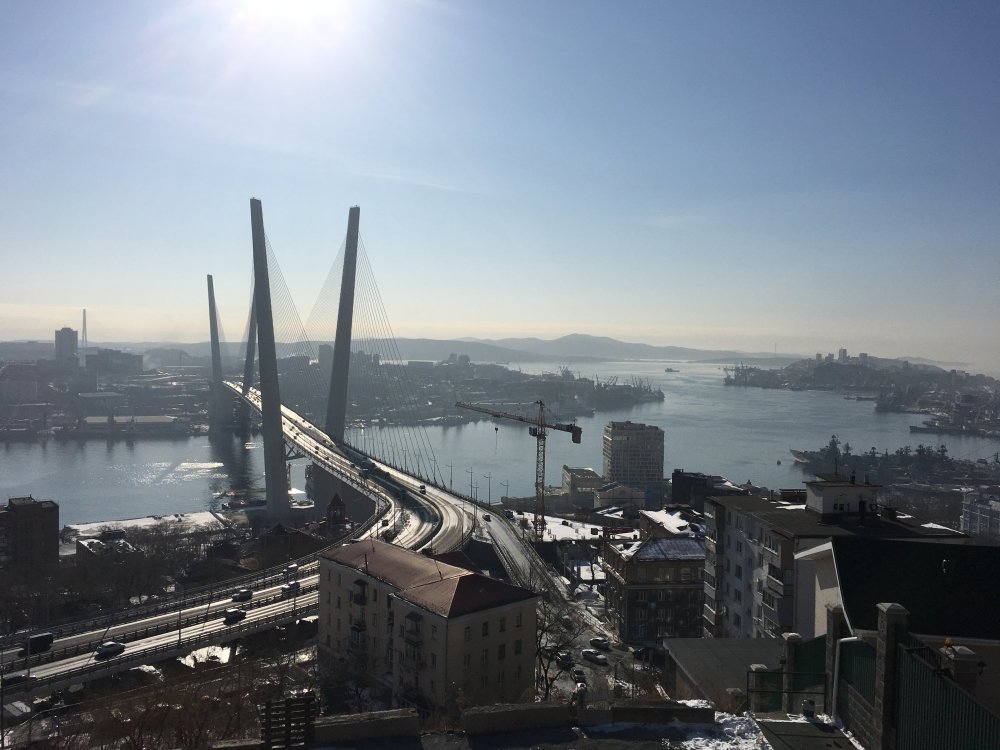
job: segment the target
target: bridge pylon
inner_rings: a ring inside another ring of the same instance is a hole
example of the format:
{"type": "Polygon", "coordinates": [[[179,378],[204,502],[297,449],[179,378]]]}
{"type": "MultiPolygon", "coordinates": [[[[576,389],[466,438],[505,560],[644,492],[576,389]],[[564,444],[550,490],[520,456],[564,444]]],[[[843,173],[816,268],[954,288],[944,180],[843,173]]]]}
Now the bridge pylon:
{"type": "Polygon", "coordinates": [[[223,374],[218,321],[213,279],[213,275],[207,275],[207,280],[212,368],[211,373],[209,393],[209,423],[210,431],[214,433],[224,430],[228,430],[231,424],[232,408],[232,396],[223,385],[223,374]]]}
{"type": "Polygon", "coordinates": [[[256,321],[261,400],[261,407],[266,489],[266,509],[272,520],[282,520],[288,518],[290,513],[288,477],[286,471],[278,375],[265,237],[261,202],[257,199],[251,199],[251,221],[254,274],[254,309],[256,321]]]}

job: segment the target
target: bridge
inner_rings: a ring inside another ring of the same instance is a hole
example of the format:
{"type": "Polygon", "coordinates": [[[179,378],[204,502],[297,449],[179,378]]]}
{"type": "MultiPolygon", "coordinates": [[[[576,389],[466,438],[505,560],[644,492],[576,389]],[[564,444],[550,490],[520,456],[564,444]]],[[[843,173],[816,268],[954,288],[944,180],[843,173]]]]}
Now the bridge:
{"type": "MultiPolygon", "coordinates": [[[[288,294],[264,234],[260,201],[250,201],[254,267],[253,299],[246,329],[242,380],[224,377],[221,327],[218,321],[212,276],[207,277],[212,357],[210,412],[212,432],[232,437],[232,429],[246,429],[252,414],[260,415],[264,446],[267,517],[274,522],[293,520],[284,461],[293,456],[308,457],[321,477],[321,492],[353,492],[370,499],[374,510],[349,536],[358,543],[392,529],[392,543],[415,550],[445,552],[460,548],[476,529],[475,500],[446,490],[427,442],[411,435],[393,436],[392,460],[351,446],[347,439],[347,404],[358,253],[359,209],[350,209],[344,255],[325,426],[321,427],[280,400],[272,286],[280,291],[278,319],[303,328],[296,315],[279,308],[288,294]],[[400,467],[395,448],[405,453],[408,445],[418,468],[400,467]],[[434,465],[428,478],[419,469],[434,465]],[[234,422],[234,399],[239,403],[234,422]],[[259,388],[253,385],[259,372],[259,388]]],[[[46,653],[24,654],[14,642],[0,646],[0,697],[46,693],[150,663],[185,655],[202,646],[226,643],[315,614],[318,605],[318,553],[296,560],[291,568],[281,566],[227,582],[225,587],[200,587],[170,599],[53,628],[54,643],[46,653]],[[225,611],[233,607],[233,593],[241,589],[249,590],[251,599],[238,605],[247,613],[238,623],[225,620],[225,611]],[[123,654],[101,659],[94,654],[98,644],[111,640],[126,644],[123,654]]],[[[514,581],[530,586],[548,585],[544,564],[512,525],[499,516],[490,523],[480,523],[482,538],[492,540],[514,581]]],[[[395,343],[383,338],[384,352],[362,356],[364,364],[391,358],[395,343]]],[[[300,342],[305,338],[296,332],[284,339],[300,342]]]]}

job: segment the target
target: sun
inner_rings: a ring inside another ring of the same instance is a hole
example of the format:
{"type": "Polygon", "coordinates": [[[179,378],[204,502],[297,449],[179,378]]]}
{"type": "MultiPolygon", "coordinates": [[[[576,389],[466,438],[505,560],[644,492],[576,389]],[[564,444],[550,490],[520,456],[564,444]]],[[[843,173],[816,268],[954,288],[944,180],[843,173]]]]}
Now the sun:
{"type": "Polygon", "coordinates": [[[341,31],[348,20],[350,4],[344,0],[230,0],[227,4],[233,25],[250,32],[263,32],[292,37],[302,37],[341,31]]]}

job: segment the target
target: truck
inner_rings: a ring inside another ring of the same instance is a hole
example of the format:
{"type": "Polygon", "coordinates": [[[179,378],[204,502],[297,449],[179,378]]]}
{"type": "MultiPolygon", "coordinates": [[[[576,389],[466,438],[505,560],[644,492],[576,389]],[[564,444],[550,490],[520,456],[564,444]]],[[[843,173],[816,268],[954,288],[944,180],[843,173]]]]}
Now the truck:
{"type": "Polygon", "coordinates": [[[51,647],[54,641],[54,635],[49,632],[44,632],[31,635],[23,642],[18,655],[22,657],[32,654],[37,654],[47,652],[51,647]]]}

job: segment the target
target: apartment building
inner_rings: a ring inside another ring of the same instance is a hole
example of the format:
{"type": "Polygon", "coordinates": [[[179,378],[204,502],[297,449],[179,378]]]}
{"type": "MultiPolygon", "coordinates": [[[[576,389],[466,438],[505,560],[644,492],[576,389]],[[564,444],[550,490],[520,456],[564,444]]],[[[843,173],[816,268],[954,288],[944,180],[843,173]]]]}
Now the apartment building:
{"type": "Polygon", "coordinates": [[[665,637],[697,637],[701,635],[701,612],[704,593],[703,584],[705,546],[703,541],[692,536],[677,536],[669,538],[648,538],[643,541],[605,541],[602,553],[606,578],[605,591],[609,619],[616,629],[621,640],[636,644],[648,642],[655,645],[665,637]]]}
{"type": "Polygon", "coordinates": [[[664,460],[664,431],[658,427],[629,421],[619,422],[612,421],[606,425],[603,435],[602,449],[604,478],[608,482],[614,482],[641,489],[662,487],[664,476],[663,470],[664,460]]]}
{"type": "Polygon", "coordinates": [[[965,537],[961,532],[926,523],[907,514],[879,505],[878,492],[880,486],[837,475],[821,475],[806,484],[806,490],[781,490],[772,497],[709,497],[705,498],[706,552],[704,583],[704,636],[709,637],[779,637],[784,631],[809,632],[813,625],[816,602],[824,597],[822,578],[816,579],[813,561],[796,555],[836,537],[849,536],[880,539],[918,539],[952,541],[965,537]]]}
{"type": "Polygon", "coordinates": [[[537,596],[531,592],[384,542],[365,540],[323,553],[320,560],[319,608],[319,655],[321,666],[329,673],[360,666],[355,672],[389,697],[394,705],[430,710],[447,706],[460,697],[469,704],[516,702],[533,695],[537,596]]]}

